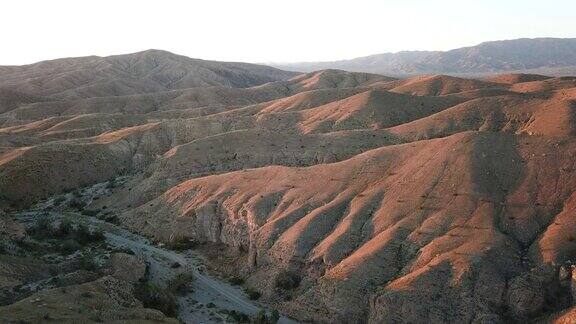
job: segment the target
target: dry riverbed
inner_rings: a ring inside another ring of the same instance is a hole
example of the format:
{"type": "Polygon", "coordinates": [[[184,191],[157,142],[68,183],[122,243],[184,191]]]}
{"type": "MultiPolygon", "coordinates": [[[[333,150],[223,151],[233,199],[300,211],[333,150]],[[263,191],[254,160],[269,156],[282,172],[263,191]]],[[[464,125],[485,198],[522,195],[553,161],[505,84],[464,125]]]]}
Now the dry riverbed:
{"type": "MultiPolygon", "coordinates": [[[[13,216],[23,223],[36,221],[38,217],[49,217],[53,219],[72,219],[79,224],[83,224],[104,233],[107,244],[115,248],[132,251],[135,255],[145,260],[148,267],[148,280],[157,286],[164,287],[172,280],[179,275],[187,275],[194,278],[192,284],[178,294],[178,319],[185,323],[233,323],[249,321],[264,310],[269,318],[273,312],[256,301],[250,299],[240,286],[232,285],[206,273],[206,268],[202,256],[192,249],[181,251],[173,251],[160,244],[156,244],[143,237],[110,222],[67,209],[55,207],[69,204],[75,200],[83,202],[91,201],[96,197],[107,193],[108,189],[106,184],[99,184],[90,188],[51,199],[38,205],[32,210],[18,213],[13,216]]],[[[298,323],[281,315],[277,323],[298,323]]]]}

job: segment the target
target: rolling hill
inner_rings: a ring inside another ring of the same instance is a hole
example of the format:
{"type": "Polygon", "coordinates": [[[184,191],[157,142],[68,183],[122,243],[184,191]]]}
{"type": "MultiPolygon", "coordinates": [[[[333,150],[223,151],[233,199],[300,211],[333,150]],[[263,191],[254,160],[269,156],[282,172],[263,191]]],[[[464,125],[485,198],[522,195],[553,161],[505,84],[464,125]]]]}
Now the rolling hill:
{"type": "MultiPolygon", "coordinates": [[[[514,73],[478,80],[445,75],[428,75],[399,79],[377,74],[330,69],[298,74],[250,64],[199,61],[157,50],[104,58],[92,57],[56,60],[19,67],[0,67],[0,209],[10,212],[27,209],[42,201],[54,212],[74,210],[106,219],[112,215],[122,225],[159,243],[192,245],[221,276],[242,277],[247,287],[260,293],[262,301],[301,321],[328,323],[456,323],[488,323],[571,318],[576,298],[576,238],[576,78],[514,73]],[[86,206],[69,205],[56,198],[95,186],[106,189],[104,195],[86,201],[86,206]]],[[[413,53],[401,59],[429,62],[421,67],[448,66],[474,72],[573,64],[571,56],[541,55],[538,51],[517,61],[514,57],[528,46],[551,47],[552,40],[522,40],[514,43],[500,42],[453,52],[449,59],[441,53],[413,53]],[[502,51],[493,61],[484,59],[496,51],[502,51]]],[[[567,39],[558,49],[566,52],[573,43],[567,39]]],[[[20,309],[21,303],[7,309],[20,309]]]]}

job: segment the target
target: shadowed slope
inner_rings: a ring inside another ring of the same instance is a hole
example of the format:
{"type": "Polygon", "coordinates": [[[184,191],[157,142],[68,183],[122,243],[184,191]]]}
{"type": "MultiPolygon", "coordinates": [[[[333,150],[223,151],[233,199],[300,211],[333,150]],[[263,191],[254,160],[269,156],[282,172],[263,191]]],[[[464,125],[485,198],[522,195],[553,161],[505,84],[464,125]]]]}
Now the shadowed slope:
{"type": "Polygon", "coordinates": [[[384,91],[371,90],[337,101],[301,112],[298,126],[304,133],[323,132],[334,130],[357,129],[368,128],[379,129],[405,123],[437,112],[460,102],[460,100],[453,98],[416,97],[384,91]]]}
{"type": "Polygon", "coordinates": [[[473,130],[524,133],[531,135],[564,136],[574,136],[576,132],[576,102],[572,100],[565,100],[533,98],[529,99],[519,96],[501,96],[503,97],[484,98],[468,101],[433,115],[388,129],[391,133],[397,135],[406,140],[412,140],[442,137],[460,132],[473,130]]]}
{"type": "MultiPolygon", "coordinates": [[[[498,84],[470,79],[465,79],[442,75],[435,75],[431,76],[425,76],[412,78],[400,81],[389,91],[414,95],[438,96],[488,88],[504,88],[498,84]]],[[[391,86],[394,83],[390,83],[391,86]]]]}
{"type": "MultiPolygon", "coordinates": [[[[540,264],[542,251],[534,241],[557,215],[561,218],[559,206],[570,208],[568,200],[576,181],[573,173],[560,174],[553,171],[572,164],[571,156],[576,153],[574,143],[558,146],[543,144],[549,140],[498,134],[469,133],[455,135],[441,140],[427,141],[373,150],[343,162],[306,168],[269,167],[190,180],[175,186],[158,199],[125,216],[129,225],[161,238],[189,237],[196,241],[220,242],[248,250],[249,259],[248,268],[257,268],[256,274],[274,271],[269,267],[296,268],[304,274],[304,279],[318,282],[304,289],[293,307],[310,310],[314,318],[314,308],[327,309],[334,320],[352,319],[361,320],[368,312],[375,322],[392,320],[398,316],[408,316],[415,321],[434,320],[429,311],[441,306],[444,321],[469,321],[482,314],[476,311],[478,304],[497,315],[507,301],[499,299],[494,306],[480,297],[462,300],[461,296],[468,293],[468,283],[478,276],[497,276],[491,288],[504,295],[506,279],[527,271],[517,264],[515,259],[525,254],[523,247],[531,247],[531,263],[540,264]],[[430,299],[428,294],[455,280],[463,282],[440,300],[430,299]],[[392,311],[392,300],[413,305],[416,311],[402,308],[392,311]],[[375,294],[377,308],[370,311],[364,301],[367,295],[375,294]],[[418,285],[421,280],[441,284],[429,292],[418,285]],[[541,168],[548,163],[555,168],[541,168]]],[[[574,256],[576,246],[556,235],[557,241],[547,239],[545,244],[555,244],[552,250],[563,251],[554,261],[560,262],[574,256]]]]}
{"type": "Polygon", "coordinates": [[[542,81],[551,78],[551,77],[541,75],[529,74],[502,74],[492,77],[488,78],[487,81],[496,83],[509,84],[514,84],[527,82],[538,81],[542,81]]]}

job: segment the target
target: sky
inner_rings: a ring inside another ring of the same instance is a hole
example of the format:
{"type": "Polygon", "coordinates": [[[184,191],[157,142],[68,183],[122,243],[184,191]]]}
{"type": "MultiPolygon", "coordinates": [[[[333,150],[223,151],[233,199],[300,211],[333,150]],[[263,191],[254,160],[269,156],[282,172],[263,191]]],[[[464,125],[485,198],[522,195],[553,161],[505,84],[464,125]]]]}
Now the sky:
{"type": "Polygon", "coordinates": [[[279,63],[346,59],[380,53],[407,50],[445,50],[478,44],[483,41],[541,37],[576,37],[576,0],[396,0],[350,0],[346,1],[300,0],[281,1],[267,0],[166,0],[160,1],[134,0],[3,0],[1,5],[2,17],[0,21],[0,65],[21,65],[54,58],[94,55],[102,56],[135,52],[153,48],[197,58],[227,61],[240,61],[258,63],[279,63]]]}

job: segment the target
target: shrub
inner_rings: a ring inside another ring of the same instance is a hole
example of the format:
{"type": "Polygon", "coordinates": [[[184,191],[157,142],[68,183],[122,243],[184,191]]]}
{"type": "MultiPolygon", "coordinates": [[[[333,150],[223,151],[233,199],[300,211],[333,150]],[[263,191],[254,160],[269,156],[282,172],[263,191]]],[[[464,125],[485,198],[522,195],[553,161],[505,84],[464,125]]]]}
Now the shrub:
{"type": "Polygon", "coordinates": [[[41,233],[44,232],[44,233],[49,231],[50,229],[51,231],[52,220],[48,217],[44,216],[40,218],[39,219],[36,225],[36,230],[41,233]]]}
{"type": "Polygon", "coordinates": [[[105,236],[103,232],[100,230],[93,230],[90,237],[93,243],[94,242],[100,242],[105,240],[105,236]]]}
{"type": "Polygon", "coordinates": [[[267,324],[268,322],[268,321],[265,310],[263,309],[261,309],[254,318],[253,321],[254,324],[267,324]]]}
{"type": "Polygon", "coordinates": [[[180,251],[194,248],[196,246],[196,242],[190,240],[189,238],[185,237],[180,237],[173,239],[168,245],[169,248],[173,250],[180,251]]]}
{"type": "Polygon", "coordinates": [[[250,320],[249,316],[241,312],[239,312],[235,310],[230,310],[232,311],[227,312],[228,316],[232,322],[233,321],[234,321],[238,323],[248,323],[251,321],[250,320]]]}
{"type": "Polygon", "coordinates": [[[107,189],[112,189],[116,188],[118,184],[117,183],[117,182],[115,178],[108,181],[108,182],[106,186],[107,189]]]}
{"type": "Polygon", "coordinates": [[[274,324],[275,324],[279,321],[280,317],[279,311],[275,309],[273,310],[272,311],[269,319],[269,323],[274,324]]]}
{"type": "Polygon", "coordinates": [[[95,271],[98,269],[98,265],[95,260],[91,257],[87,255],[84,255],[80,260],[80,264],[79,264],[82,269],[89,271],[95,271]]]}
{"type": "Polygon", "coordinates": [[[86,244],[91,241],[90,240],[91,233],[89,229],[86,225],[79,225],[76,231],[75,235],[78,241],[83,244],[86,244]]]}
{"type": "Polygon", "coordinates": [[[58,234],[61,236],[66,236],[72,234],[74,228],[73,224],[71,220],[67,218],[64,218],[60,223],[58,230],[58,234]]]}
{"type": "Polygon", "coordinates": [[[75,234],[76,238],[80,243],[85,245],[86,244],[94,242],[98,242],[103,241],[105,237],[103,233],[103,232],[96,230],[91,230],[85,225],[79,225],[75,234]]]}
{"type": "Polygon", "coordinates": [[[173,279],[169,281],[167,287],[170,292],[174,294],[184,295],[192,290],[191,284],[194,280],[194,276],[190,273],[181,273],[176,275],[173,279]]]}
{"type": "Polygon", "coordinates": [[[178,307],[176,297],[168,291],[166,289],[162,289],[153,284],[149,282],[144,282],[139,284],[136,288],[136,296],[143,304],[147,308],[151,308],[159,310],[167,316],[171,316],[172,317],[176,316],[178,307]]]}
{"type": "Polygon", "coordinates": [[[85,206],[84,202],[82,202],[79,198],[75,197],[74,197],[68,202],[68,206],[71,208],[79,210],[83,209],[85,206]]]}
{"type": "Polygon", "coordinates": [[[72,239],[68,239],[63,242],[61,246],[62,251],[66,253],[72,253],[77,251],[81,249],[82,246],[77,241],[72,239]]]}
{"type": "Polygon", "coordinates": [[[121,224],[120,223],[119,218],[115,215],[107,215],[104,220],[107,222],[117,225],[121,224]]]}
{"type": "Polygon", "coordinates": [[[280,272],[277,276],[275,280],[275,286],[283,289],[288,290],[296,288],[299,286],[301,279],[297,273],[290,271],[285,270],[280,272]]]}
{"type": "Polygon", "coordinates": [[[120,248],[112,247],[111,250],[112,252],[119,253],[123,253],[131,255],[135,255],[135,252],[133,250],[126,248],[120,248]]]}
{"type": "Polygon", "coordinates": [[[256,300],[260,298],[261,297],[261,293],[257,291],[250,288],[247,288],[245,291],[248,296],[249,299],[252,300],[256,300]]]}
{"type": "Polygon", "coordinates": [[[95,217],[99,212],[99,210],[88,210],[84,209],[86,210],[82,210],[82,214],[90,217],[95,217]]]}
{"type": "Polygon", "coordinates": [[[205,306],[208,308],[214,308],[217,306],[212,302],[209,303],[205,306]]]}
{"type": "Polygon", "coordinates": [[[233,276],[228,279],[229,283],[233,285],[240,285],[244,284],[245,280],[244,278],[237,276],[233,276]]]}
{"type": "Polygon", "coordinates": [[[53,204],[60,204],[65,201],[65,197],[63,196],[59,196],[55,198],[54,198],[53,202],[55,203],[53,204]]]}

